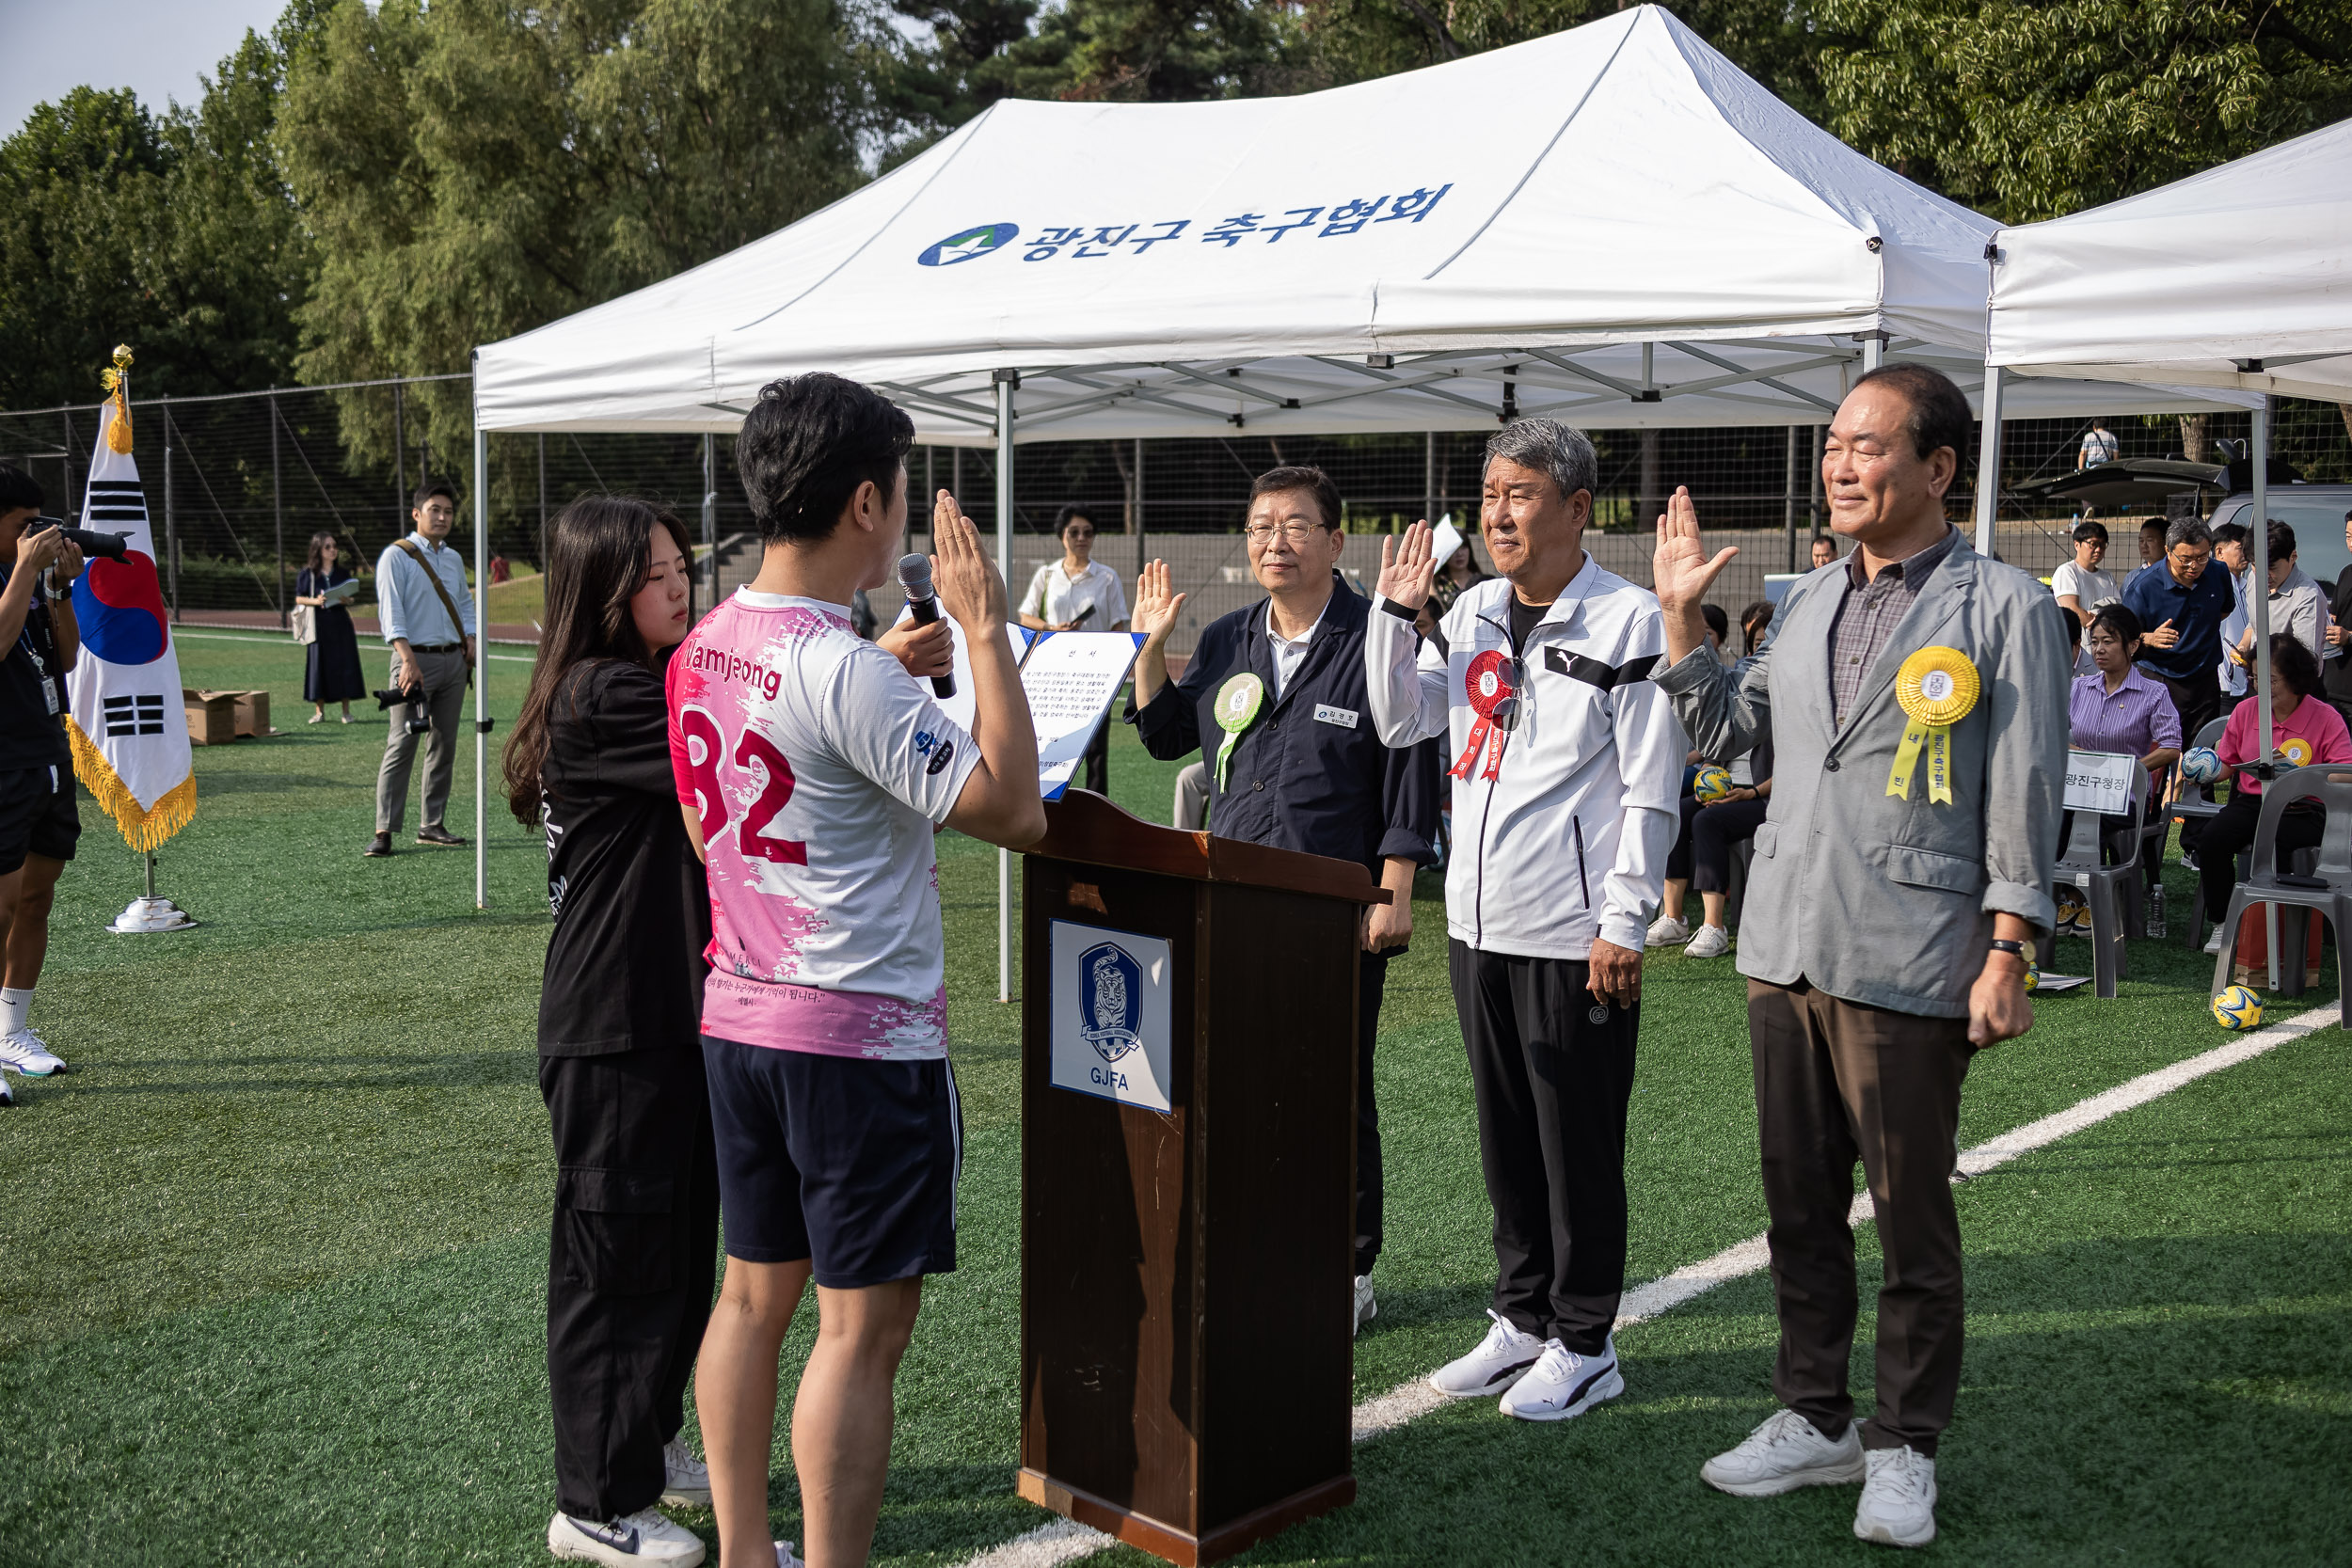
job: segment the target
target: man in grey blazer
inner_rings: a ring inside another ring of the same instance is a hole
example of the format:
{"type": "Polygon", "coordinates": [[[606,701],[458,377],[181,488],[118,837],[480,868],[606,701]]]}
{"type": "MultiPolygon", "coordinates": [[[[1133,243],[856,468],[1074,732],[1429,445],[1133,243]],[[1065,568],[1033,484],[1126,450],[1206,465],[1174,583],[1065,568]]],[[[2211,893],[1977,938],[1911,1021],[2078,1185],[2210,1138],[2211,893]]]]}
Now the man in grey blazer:
{"type": "Polygon", "coordinates": [[[2026,945],[2054,922],[2051,878],[2061,808],[2072,653],[2035,580],[1978,554],[1946,519],[1943,501],[1970,441],[1972,416],[1961,390],[1934,370],[1894,364],[1862,377],[1836,414],[1821,463],[1834,530],[1857,547],[1791,587],[1758,655],[1744,671],[1724,667],[1707,652],[1700,600],[1736,550],[1707,554],[1687,489],[1660,521],[1654,570],[1671,666],[1656,679],[1702,753],[1726,757],[1746,751],[1769,714],[1776,757],[1771,816],[1756,833],[1750,906],[1782,912],[1740,931],[1780,1338],[1773,1387],[1786,1407],[1701,1471],[1708,1482],[1738,1496],[1771,1496],[1808,1484],[1864,1481],[1854,1529],[1864,1539],[1915,1546],[1934,1538],[1934,1452],[1958,1392],[1963,1338],[1962,1246],[1949,1179],[1962,1084],[1973,1053],[2029,1028],[2026,945]],[[1848,1212],[1855,1160],[1864,1164],[1885,1262],[1879,1305],[1875,1415],[1857,1433],[1846,1376],[1858,1304],[1848,1212]]]}

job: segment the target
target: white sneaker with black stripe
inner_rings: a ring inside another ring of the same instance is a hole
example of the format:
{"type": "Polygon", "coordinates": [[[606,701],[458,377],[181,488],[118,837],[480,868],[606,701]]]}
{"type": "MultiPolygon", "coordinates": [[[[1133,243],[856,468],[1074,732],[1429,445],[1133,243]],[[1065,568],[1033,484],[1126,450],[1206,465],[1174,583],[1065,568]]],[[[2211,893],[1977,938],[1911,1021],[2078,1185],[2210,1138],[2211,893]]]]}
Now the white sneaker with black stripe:
{"type": "Polygon", "coordinates": [[[711,1501],[709,1476],[707,1465],[693,1455],[680,1435],[669,1441],[663,1448],[665,1481],[660,1501],[675,1506],[710,1507],[711,1501]]]}
{"type": "Polygon", "coordinates": [[[643,1565],[660,1564],[666,1568],[696,1568],[707,1556],[704,1542],[654,1509],[648,1508],[607,1522],[580,1520],[558,1511],[548,1527],[548,1546],[556,1559],[599,1562],[612,1568],[639,1568],[643,1565]]]}
{"type": "Polygon", "coordinates": [[[1443,1367],[1429,1377],[1430,1386],[1439,1393],[1455,1398],[1486,1397],[1510,1386],[1543,1354],[1545,1342],[1518,1329],[1490,1307],[1487,1314],[1493,1324],[1478,1348],[1443,1367]]]}
{"type": "Polygon", "coordinates": [[[1581,1415],[1601,1402],[1623,1394],[1625,1386],[1611,1338],[1598,1354],[1586,1356],[1568,1351],[1557,1338],[1547,1341],[1541,1358],[1500,1399],[1501,1413],[1519,1419],[1538,1421],[1561,1420],[1581,1415]]]}

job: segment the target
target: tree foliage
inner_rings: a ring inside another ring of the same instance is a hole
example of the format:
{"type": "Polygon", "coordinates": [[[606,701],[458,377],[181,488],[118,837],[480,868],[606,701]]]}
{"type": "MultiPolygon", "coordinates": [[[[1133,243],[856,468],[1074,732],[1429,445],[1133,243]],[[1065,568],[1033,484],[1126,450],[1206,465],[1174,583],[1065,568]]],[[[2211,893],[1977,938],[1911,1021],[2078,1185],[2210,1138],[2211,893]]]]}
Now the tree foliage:
{"type": "Polygon", "coordinates": [[[209,80],[199,104],[153,115],[127,92],[78,87],[38,108],[0,150],[0,407],[96,401],[99,371],[119,341],[136,345],[141,393],[202,394],[291,381],[297,341],[295,318],[311,269],[310,245],[276,163],[271,138],[281,93],[286,50],[308,22],[308,7],[296,5],[269,39],[249,32],[209,80]]]}
{"type": "Polygon", "coordinates": [[[2352,115],[2352,5],[2331,0],[1815,0],[1829,127],[1858,149],[1959,200],[2011,223],[2049,218],[2154,187],[2352,115]]]}
{"type": "MultiPolygon", "coordinates": [[[[307,340],[299,368],[314,383],[464,370],[470,350],[681,271],[777,229],[846,192],[861,178],[857,138],[868,120],[860,62],[868,50],[832,0],[552,0],[527,8],[495,0],[339,0],[294,63],[277,141],[294,194],[319,245],[320,268],[300,317],[307,340]]],[[[361,455],[389,451],[389,400],[355,397],[346,407],[346,440],[361,455]]],[[[415,411],[444,444],[466,428],[462,391],[444,390],[415,411]]]]}

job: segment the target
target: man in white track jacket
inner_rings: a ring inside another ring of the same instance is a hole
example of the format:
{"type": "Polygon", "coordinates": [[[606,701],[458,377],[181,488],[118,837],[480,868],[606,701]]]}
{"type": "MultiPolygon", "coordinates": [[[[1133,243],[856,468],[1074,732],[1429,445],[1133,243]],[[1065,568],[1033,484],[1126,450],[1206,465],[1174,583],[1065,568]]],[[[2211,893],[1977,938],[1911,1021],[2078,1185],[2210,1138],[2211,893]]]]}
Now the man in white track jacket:
{"type": "Polygon", "coordinates": [[[1570,1418],[1624,1390],[1610,1336],[1621,1292],[1628,1229],[1622,1153],[1632,1083],[1644,935],[1660,904],[1664,863],[1677,829],[1683,733],[1654,681],[1665,646],[1655,596],[1597,566],[1581,548],[1597,472],[1593,446],[1581,434],[1547,419],[1513,423],[1487,444],[1482,531],[1501,577],[1465,591],[1440,624],[1445,646],[1417,638],[1412,620],[1429,594],[1435,566],[1426,522],[1385,547],[1379,594],[1365,635],[1369,702],[1383,742],[1400,748],[1443,734],[1452,772],[1452,846],[1447,886],[1451,976],[1478,1102],[1482,1167],[1493,1210],[1498,1275],[1489,1331],[1477,1348],[1432,1376],[1440,1393],[1497,1397],[1503,1414],[1534,1420],[1570,1418]]]}

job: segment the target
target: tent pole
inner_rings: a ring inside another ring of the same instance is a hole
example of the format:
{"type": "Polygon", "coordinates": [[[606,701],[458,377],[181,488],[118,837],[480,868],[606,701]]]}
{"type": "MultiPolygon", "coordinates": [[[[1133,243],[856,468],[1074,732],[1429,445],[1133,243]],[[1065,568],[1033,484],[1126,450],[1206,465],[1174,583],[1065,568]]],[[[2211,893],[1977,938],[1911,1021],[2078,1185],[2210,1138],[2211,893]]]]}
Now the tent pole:
{"type": "Polygon", "coordinates": [[[1787,550],[1787,571],[1792,574],[1797,570],[1798,551],[1796,540],[1796,485],[1799,463],[1798,427],[1792,424],[1787,428],[1784,511],[1784,530],[1787,550]]]}
{"type": "MultiPolygon", "coordinates": [[[[1009,583],[1012,520],[1014,506],[1014,396],[1018,384],[1018,370],[997,370],[993,374],[996,396],[996,434],[995,511],[997,568],[1001,577],[1009,583]]],[[[999,1002],[1011,1001],[1011,852],[1000,847],[998,857],[999,887],[999,1002]]]]}
{"type": "Polygon", "coordinates": [[[1810,426],[1808,461],[1811,468],[1808,498],[1808,524],[1810,538],[1822,537],[1822,498],[1821,458],[1824,442],[1822,425],[1810,426]]]}
{"type": "Polygon", "coordinates": [[[1884,342],[1886,335],[1883,330],[1862,335],[1863,359],[1864,373],[1867,374],[1881,368],[1883,361],[1884,342]]]}
{"type": "Polygon", "coordinates": [[[2002,458],[2002,398],[2004,376],[2002,366],[1987,366],[1982,395],[1979,466],[1975,501],[1977,552],[1989,558],[1994,554],[2000,467],[2002,458]]]}
{"type": "Polygon", "coordinates": [[[715,445],[713,436],[707,432],[703,437],[703,469],[702,532],[706,552],[707,581],[706,609],[715,608],[719,597],[719,563],[716,552],[716,514],[718,496],[715,479],[715,445]]]}
{"type": "Polygon", "coordinates": [[[475,668],[476,792],[474,833],[477,909],[486,909],[486,775],[490,724],[486,689],[487,678],[486,660],[487,628],[486,613],[488,507],[487,503],[486,431],[479,425],[477,414],[473,444],[475,548],[475,668]]]}
{"type": "MultiPolygon", "coordinates": [[[[2252,561],[2248,593],[2253,607],[2252,625],[2256,657],[2255,683],[2263,763],[2269,764],[2274,759],[2268,578],[2266,471],[2267,464],[2269,399],[2267,392],[2251,411],[2250,451],[2252,502],[2249,526],[2252,561]]],[[[2279,985],[2280,960],[2276,906],[2265,906],[2268,986],[2274,991],[2279,985]]],[[[2298,953],[2292,961],[2301,964],[2305,957],[2298,953]]]]}
{"type": "Polygon", "coordinates": [[[1438,514],[1437,483],[1437,438],[1435,431],[1425,432],[1424,483],[1424,499],[1423,519],[1435,523],[1438,514]]]}

